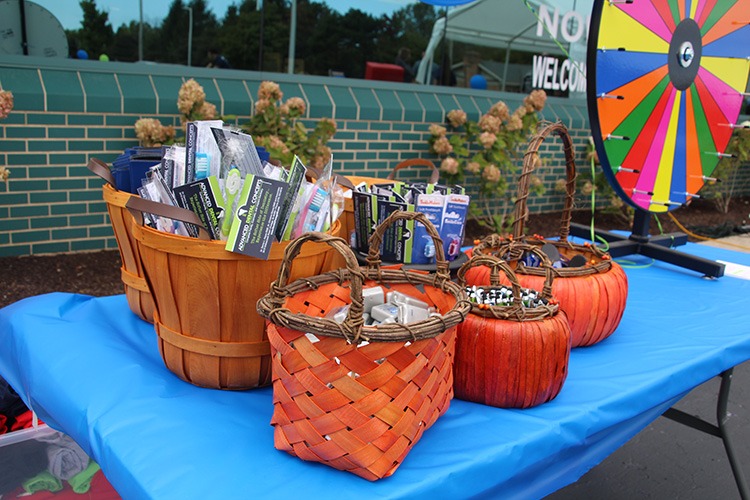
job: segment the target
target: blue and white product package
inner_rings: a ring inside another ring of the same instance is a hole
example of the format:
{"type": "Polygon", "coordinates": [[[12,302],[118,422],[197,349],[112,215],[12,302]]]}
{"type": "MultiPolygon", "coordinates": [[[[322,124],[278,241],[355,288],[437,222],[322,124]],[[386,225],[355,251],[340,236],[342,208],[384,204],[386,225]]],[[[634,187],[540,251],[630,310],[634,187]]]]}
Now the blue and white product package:
{"type": "Polygon", "coordinates": [[[443,243],[445,256],[448,261],[453,261],[460,253],[463,242],[469,204],[469,195],[450,194],[445,196],[445,203],[439,232],[443,243]]]}
{"type": "MultiPolygon", "coordinates": [[[[430,264],[435,262],[435,245],[432,238],[428,233],[424,225],[418,222],[414,221],[414,226],[413,237],[411,243],[411,252],[407,255],[407,259],[406,263],[421,264],[430,264]]],[[[439,233],[442,224],[445,196],[438,194],[419,194],[416,199],[415,211],[423,213],[434,226],[439,233]]]]}
{"type": "Polygon", "coordinates": [[[267,259],[270,252],[277,223],[280,215],[281,205],[288,187],[287,183],[250,174],[245,177],[243,187],[239,197],[238,207],[234,216],[226,246],[227,250],[258,258],[267,259]]]}

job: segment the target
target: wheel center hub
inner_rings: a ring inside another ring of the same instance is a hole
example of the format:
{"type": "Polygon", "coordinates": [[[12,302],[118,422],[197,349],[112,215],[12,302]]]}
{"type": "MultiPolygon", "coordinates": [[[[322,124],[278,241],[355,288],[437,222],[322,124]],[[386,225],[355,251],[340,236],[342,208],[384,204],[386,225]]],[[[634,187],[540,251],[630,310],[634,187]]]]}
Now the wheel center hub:
{"type": "Polygon", "coordinates": [[[670,79],[673,85],[679,90],[686,90],[694,81],[700,68],[700,61],[702,53],[702,38],[699,26],[693,19],[686,18],[678,25],[673,34],[668,53],[668,67],[670,79]]]}

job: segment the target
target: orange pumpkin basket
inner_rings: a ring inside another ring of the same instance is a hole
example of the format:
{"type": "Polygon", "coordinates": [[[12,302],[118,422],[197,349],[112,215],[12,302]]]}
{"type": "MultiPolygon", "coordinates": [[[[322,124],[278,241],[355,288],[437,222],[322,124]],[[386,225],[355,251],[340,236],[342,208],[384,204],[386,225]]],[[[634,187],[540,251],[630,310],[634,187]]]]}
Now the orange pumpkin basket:
{"type": "Polygon", "coordinates": [[[102,188],[103,198],[106,204],[110,220],[117,243],[121,261],[121,276],[127,301],[131,311],[144,320],[153,323],[154,303],[144,276],[140,256],[132,230],[133,217],[125,208],[128,201],[131,197],[138,196],[127,192],[117,190],[114,180],[108,167],[104,162],[96,158],[91,158],[87,165],[88,169],[106,181],[102,188]]]}
{"type": "Polygon", "coordinates": [[[500,270],[504,272],[511,287],[512,298],[505,301],[507,305],[478,303],[473,304],[471,313],[459,327],[454,372],[454,389],[457,398],[502,408],[528,408],[554,399],[560,391],[567,376],[571,344],[571,334],[566,315],[558,307],[551,294],[553,279],[552,265],[544,254],[534,246],[512,241],[501,250],[512,254],[524,251],[535,253],[541,260],[545,276],[540,294],[541,302],[523,305],[521,286],[511,266],[506,262],[493,255],[474,254],[471,259],[460,268],[457,274],[458,284],[465,285],[466,272],[478,266],[488,268],[490,275],[490,287],[483,292],[506,292],[507,288],[501,286],[500,270]]]}
{"type": "Polygon", "coordinates": [[[287,248],[278,277],[267,294],[257,304],[258,312],[268,319],[267,330],[272,349],[274,446],[304,460],[323,463],[340,470],[348,471],[369,480],[375,480],[392,475],[425,431],[448,409],[453,393],[452,370],[457,326],[469,312],[470,306],[461,287],[451,281],[441,245],[436,243],[438,266],[435,274],[399,269],[382,269],[378,252],[386,228],[398,219],[415,219],[424,224],[433,238],[440,241],[434,228],[423,214],[396,211],[379,226],[371,238],[368,265],[360,268],[353,252],[344,240],[319,233],[309,233],[292,242],[287,248]],[[374,326],[363,326],[363,287],[378,285],[413,296],[436,308],[440,315],[408,324],[391,323],[374,326]],[[291,265],[304,242],[324,242],[337,250],[345,260],[346,268],[288,283],[291,265]],[[347,304],[349,309],[342,323],[323,317],[331,311],[347,304]]]}
{"type": "MultiPolygon", "coordinates": [[[[554,245],[562,256],[569,259],[577,255],[584,255],[587,264],[580,267],[554,268],[555,277],[552,294],[559,301],[560,307],[567,315],[571,330],[573,347],[587,346],[595,344],[610,336],[617,328],[624,312],[628,291],[627,277],[621,266],[611,260],[610,256],[591,243],[576,244],[568,240],[575,190],[576,171],[572,141],[565,126],[560,123],[553,123],[546,126],[533,137],[524,156],[523,169],[519,181],[515,206],[512,239],[522,239],[528,243],[540,247],[547,243],[554,245]],[[524,236],[524,224],[529,215],[527,204],[531,175],[538,160],[540,144],[552,133],[562,138],[566,162],[566,198],[557,239],[546,239],[540,236],[524,236]]],[[[539,288],[542,284],[546,271],[542,268],[519,265],[515,272],[522,287],[539,288]]],[[[475,247],[474,252],[482,254],[493,253],[508,240],[498,235],[489,235],[475,247]]],[[[477,268],[466,276],[467,282],[472,285],[486,283],[489,270],[477,268]]]]}

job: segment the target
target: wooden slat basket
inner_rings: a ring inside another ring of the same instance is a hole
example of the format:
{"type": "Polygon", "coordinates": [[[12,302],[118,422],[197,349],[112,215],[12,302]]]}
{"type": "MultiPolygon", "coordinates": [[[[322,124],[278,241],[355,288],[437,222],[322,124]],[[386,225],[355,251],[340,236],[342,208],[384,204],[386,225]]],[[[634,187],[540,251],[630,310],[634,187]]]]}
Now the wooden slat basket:
{"type": "Polygon", "coordinates": [[[90,171],[103,178],[106,182],[102,188],[103,198],[106,204],[110,220],[117,243],[121,261],[121,276],[127,301],[130,309],[143,320],[153,323],[154,303],[143,273],[139,251],[131,229],[133,222],[133,217],[125,207],[130,198],[137,195],[117,190],[114,180],[107,165],[102,161],[96,158],[91,158],[87,165],[90,171]]]}
{"type": "MultiPolygon", "coordinates": [[[[555,277],[552,294],[560,302],[560,307],[567,315],[571,330],[573,347],[588,346],[598,343],[613,334],[620,322],[626,305],[628,290],[627,278],[621,266],[611,260],[610,256],[595,245],[574,243],[568,240],[570,230],[571,214],[574,202],[576,173],[573,144],[565,126],[559,122],[547,125],[534,136],[530,142],[524,157],[522,174],[519,179],[518,190],[515,207],[512,238],[540,247],[547,243],[555,245],[561,254],[569,259],[576,255],[583,255],[588,263],[581,267],[554,268],[555,277]],[[539,236],[524,236],[524,224],[529,215],[527,204],[531,175],[538,161],[539,149],[545,138],[553,134],[559,136],[563,142],[566,164],[566,198],[557,239],[549,239],[539,236]]],[[[522,287],[540,288],[544,279],[545,269],[519,265],[515,272],[522,287]]],[[[496,253],[506,240],[498,235],[489,235],[474,248],[475,253],[496,253]]],[[[469,284],[487,283],[488,269],[475,268],[472,273],[467,273],[466,279],[469,284]]]]}
{"type": "Polygon", "coordinates": [[[571,334],[566,315],[558,306],[552,295],[553,274],[551,264],[544,254],[534,246],[516,242],[511,242],[501,250],[503,254],[519,252],[533,252],[542,262],[542,268],[546,273],[542,287],[535,289],[546,302],[529,307],[522,305],[521,287],[511,264],[492,255],[474,254],[471,259],[460,268],[457,274],[458,284],[465,285],[467,272],[479,266],[487,268],[490,274],[490,286],[483,290],[500,290],[502,284],[510,284],[513,301],[507,305],[472,304],[471,314],[459,327],[456,352],[454,389],[457,398],[501,408],[528,408],[550,401],[558,395],[567,377],[571,343],[571,334]],[[502,280],[499,271],[505,273],[502,280]]]}
{"type": "Polygon", "coordinates": [[[462,288],[450,280],[448,268],[436,231],[423,214],[395,212],[372,235],[367,267],[359,267],[356,257],[344,240],[316,233],[307,234],[289,245],[277,279],[272,285],[269,293],[258,302],[258,312],[269,319],[267,329],[272,349],[273,366],[274,446],[304,460],[323,463],[340,470],[348,471],[369,480],[375,480],[392,475],[422,435],[447,409],[453,394],[453,364],[456,327],[471,310],[462,288]],[[427,226],[436,243],[438,266],[435,274],[399,269],[382,269],[378,251],[385,229],[395,221],[406,218],[418,220],[427,226]],[[408,294],[435,307],[442,316],[407,324],[390,324],[363,326],[363,287],[377,285],[408,294]],[[289,283],[292,260],[297,266],[297,255],[303,244],[311,241],[324,242],[339,251],[347,263],[345,269],[289,283]],[[324,317],[328,312],[345,305],[350,306],[343,324],[324,317]]]}
{"type": "MultiPolygon", "coordinates": [[[[154,325],[158,335],[160,352],[167,368],[184,380],[199,386],[219,389],[244,390],[271,384],[270,346],[265,331],[265,321],[256,311],[254,303],[268,291],[270,283],[277,277],[288,242],[273,243],[267,261],[224,250],[225,242],[191,238],[162,232],[134,223],[133,231],[140,253],[147,282],[155,303],[154,325]]],[[[325,244],[311,244],[298,254],[293,275],[294,279],[317,275],[332,268],[332,249],[325,244]]],[[[161,204],[146,204],[140,199],[130,201],[127,208],[142,212],[159,213],[161,204]]],[[[179,209],[184,215],[183,220],[199,225],[199,220],[189,211],[179,209]]],[[[337,220],[329,233],[338,235],[340,226],[337,220]]]]}

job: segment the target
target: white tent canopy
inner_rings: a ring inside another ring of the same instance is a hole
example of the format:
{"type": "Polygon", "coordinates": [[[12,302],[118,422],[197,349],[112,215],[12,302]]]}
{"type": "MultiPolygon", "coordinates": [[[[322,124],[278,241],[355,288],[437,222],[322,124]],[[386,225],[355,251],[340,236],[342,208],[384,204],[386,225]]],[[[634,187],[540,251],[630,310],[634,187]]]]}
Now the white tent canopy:
{"type": "MultiPolygon", "coordinates": [[[[560,55],[562,51],[555,41],[547,33],[537,36],[537,17],[529,9],[523,0],[500,1],[496,0],[478,0],[447,12],[447,27],[445,17],[439,18],[434,25],[430,41],[418,68],[417,81],[423,83],[430,83],[430,73],[435,57],[435,52],[442,39],[476,45],[506,49],[506,68],[508,53],[512,50],[560,55]]],[[[541,4],[546,5],[550,11],[555,11],[555,3],[548,0],[527,0],[537,13],[541,4]]]]}

